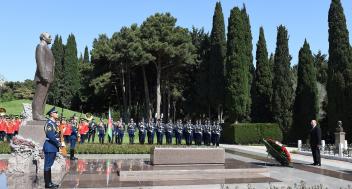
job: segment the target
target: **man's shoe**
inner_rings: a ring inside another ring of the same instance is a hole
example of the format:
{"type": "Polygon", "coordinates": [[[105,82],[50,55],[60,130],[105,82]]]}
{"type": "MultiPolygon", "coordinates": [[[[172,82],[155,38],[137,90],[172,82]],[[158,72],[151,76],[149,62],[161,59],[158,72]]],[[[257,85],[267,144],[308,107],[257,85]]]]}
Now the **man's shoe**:
{"type": "Polygon", "coordinates": [[[52,183],[48,183],[50,184],[46,184],[45,187],[46,188],[54,188],[55,189],[59,187],[55,185],[52,183]]]}
{"type": "Polygon", "coordinates": [[[313,163],[311,164],[308,165],[316,166],[318,164],[315,163],[313,163]]]}

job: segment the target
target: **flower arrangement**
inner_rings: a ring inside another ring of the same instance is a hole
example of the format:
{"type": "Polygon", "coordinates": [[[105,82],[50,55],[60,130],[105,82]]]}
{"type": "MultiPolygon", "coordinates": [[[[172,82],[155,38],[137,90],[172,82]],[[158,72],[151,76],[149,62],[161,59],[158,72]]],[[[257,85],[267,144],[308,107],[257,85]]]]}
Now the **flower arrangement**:
{"type": "Polygon", "coordinates": [[[282,165],[285,166],[290,166],[291,164],[291,156],[290,154],[284,145],[277,141],[270,139],[262,139],[262,143],[266,146],[267,150],[268,153],[277,161],[282,165]]]}

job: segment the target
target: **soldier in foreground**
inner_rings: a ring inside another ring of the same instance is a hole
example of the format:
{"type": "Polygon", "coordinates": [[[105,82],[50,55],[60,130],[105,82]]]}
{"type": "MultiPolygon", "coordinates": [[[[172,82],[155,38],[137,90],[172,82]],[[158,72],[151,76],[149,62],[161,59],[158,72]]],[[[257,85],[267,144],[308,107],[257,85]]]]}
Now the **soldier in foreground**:
{"type": "Polygon", "coordinates": [[[46,135],[46,139],[43,146],[44,156],[44,176],[45,188],[57,188],[59,185],[52,183],[51,176],[51,167],[54,163],[56,157],[56,153],[58,152],[61,145],[60,141],[57,139],[61,136],[59,136],[59,131],[58,127],[56,123],[56,119],[58,119],[58,114],[54,106],[52,109],[47,112],[47,114],[49,117],[45,124],[44,129],[46,135]]]}

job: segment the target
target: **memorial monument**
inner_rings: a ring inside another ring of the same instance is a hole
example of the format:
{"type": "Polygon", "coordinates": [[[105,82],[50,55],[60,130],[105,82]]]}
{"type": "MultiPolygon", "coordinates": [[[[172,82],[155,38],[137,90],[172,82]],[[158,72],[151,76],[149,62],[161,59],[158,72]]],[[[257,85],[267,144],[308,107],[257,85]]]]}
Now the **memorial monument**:
{"type": "Polygon", "coordinates": [[[32,104],[32,110],[33,120],[46,120],[44,116],[44,111],[50,85],[54,79],[54,72],[55,62],[53,54],[51,50],[48,46],[52,40],[50,35],[46,31],[40,35],[40,43],[37,45],[35,54],[36,62],[37,66],[35,75],[34,80],[36,86],[35,93],[32,104]]]}

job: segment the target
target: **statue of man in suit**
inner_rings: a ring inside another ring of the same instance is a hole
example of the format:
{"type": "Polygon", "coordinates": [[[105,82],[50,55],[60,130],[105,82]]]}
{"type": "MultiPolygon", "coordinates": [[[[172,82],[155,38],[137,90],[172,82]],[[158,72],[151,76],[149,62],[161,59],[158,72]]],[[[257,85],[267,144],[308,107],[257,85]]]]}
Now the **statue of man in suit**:
{"type": "Polygon", "coordinates": [[[48,46],[52,40],[50,34],[45,32],[40,35],[40,42],[36,48],[36,55],[35,53],[37,67],[34,80],[36,87],[35,93],[32,104],[32,112],[33,120],[46,120],[44,116],[44,110],[47,98],[49,88],[54,79],[54,72],[55,62],[53,54],[51,50],[48,46]]]}

